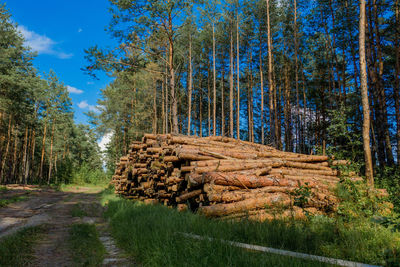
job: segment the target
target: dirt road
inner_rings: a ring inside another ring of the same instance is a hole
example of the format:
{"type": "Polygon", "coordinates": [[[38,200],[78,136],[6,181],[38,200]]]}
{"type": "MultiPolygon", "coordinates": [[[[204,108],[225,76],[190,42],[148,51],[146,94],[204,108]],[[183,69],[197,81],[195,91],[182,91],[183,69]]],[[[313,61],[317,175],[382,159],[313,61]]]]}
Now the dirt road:
{"type": "Polygon", "coordinates": [[[72,266],[73,264],[67,243],[70,225],[77,223],[86,223],[95,224],[102,242],[107,251],[107,254],[103,262],[103,266],[132,266],[133,264],[125,258],[120,250],[116,247],[112,238],[107,230],[108,226],[102,215],[103,209],[99,202],[99,193],[101,188],[96,189],[83,187],[75,187],[71,188],[66,192],[62,192],[49,188],[42,188],[31,186],[24,187],[20,186],[8,186],[8,191],[1,193],[0,197],[5,198],[22,195],[27,196],[26,200],[14,203],[0,209],[0,238],[12,234],[25,227],[41,225],[45,225],[46,232],[43,237],[38,242],[35,247],[35,260],[31,266],[72,266]],[[73,216],[74,209],[83,210],[84,216],[76,217],[73,216]]]}

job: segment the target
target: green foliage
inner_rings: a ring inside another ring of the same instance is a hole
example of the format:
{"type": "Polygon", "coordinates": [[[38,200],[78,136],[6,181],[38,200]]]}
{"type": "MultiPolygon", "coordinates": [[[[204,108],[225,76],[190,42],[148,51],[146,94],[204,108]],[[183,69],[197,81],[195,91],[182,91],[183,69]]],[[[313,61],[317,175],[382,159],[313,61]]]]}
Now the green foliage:
{"type": "Polygon", "coordinates": [[[33,254],[34,250],[34,246],[36,242],[40,237],[45,230],[45,226],[38,226],[34,227],[26,228],[10,236],[0,239],[0,266],[7,266],[11,267],[26,266],[30,265],[34,259],[33,254]]]}
{"type": "Polygon", "coordinates": [[[327,152],[329,155],[333,155],[337,158],[342,159],[348,159],[354,162],[362,161],[363,157],[363,153],[361,131],[358,124],[350,120],[354,117],[355,109],[356,105],[352,105],[347,107],[341,106],[338,108],[333,110],[329,112],[330,120],[329,125],[327,128],[328,140],[328,144],[332,144],[327,147],[327,152]]]}
{"type": "Polygon", "coordinates": [[[83,165],[72,173],[72,179],[68,182],[70,183],[80,185],[85,184],[89,184],[98,185],[105,184],[109,181],[108,177],[101,167],[100,169],[93,169],[89,167],[85,162],[83,165]]]}
{"type": "Polygon", "coordinates": [[[354,182],[349,179],[343,179],[339,184],[336,189],[336,193],[340,201],[339,208],[338,206],[337,214],[342,217],[346,221],[351,221],[356,219],[365,218],[370,218],[373,216],[384,216],[390,214],[392,206],[391,203],[387,202],[384,197],[382,197],[380,192],[373,189],[370,189],[366,183],[361,181],[357,182],[354,182]]]}
{"type": "Polygon", "coordinates": [[[311,188],[308,183],[305,183],[305,185],[300,185],[294,191],[290,192],[290,195],[294,197],[294,205],[303,208],[305,208],[306,204],[308,203],[310,198],[311,198],[313,193],[312,194],[311,188]]]}
{"type": "Polygon", "coordinates": [[[72,208],[71,212],[71,216],[74,217],[79,217],[81,218],[88,215],[87,214],[83,209],[82,210],[79,204],[75,204],[72,208]]]}
{"type": "Polygon", "coordinates": [[[68,240],[68,244],[70,249],[73,260],[76,266],[99,266],[102,264],[106,250],[100,240],[96,229],[95,225],[91,224],[73,224],[69,232],[70,236],[68,240]]]}
{"type": "Polygon", "coordinates": [[[13,197],[4,199],[0,198],[0,207],[4,207],[8,205],[16,202],[23,201],[27,199],[27,196],[15,196],[13,197]]]}
{"type": "Polygon", "coordinates": [[[376,185],[382,188],[386,189],[389,195],[389,201],[394,204],[394,208],[396,212],[400,213],[400,168],[396,167],[384,167],[386,168],[381,168],[377,170],[375,178],[376,185]]]}

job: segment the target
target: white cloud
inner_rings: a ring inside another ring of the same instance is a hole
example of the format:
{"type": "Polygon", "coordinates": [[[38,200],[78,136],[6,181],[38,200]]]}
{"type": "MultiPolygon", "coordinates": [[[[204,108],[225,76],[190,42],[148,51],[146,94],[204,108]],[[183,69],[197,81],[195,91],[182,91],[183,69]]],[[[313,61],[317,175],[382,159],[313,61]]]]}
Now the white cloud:
{"type": "Polygon", "coordinates": [[[95,83],[90,81],[86,83],[88,84],[86,85],[93,85],[95,83]]]}
{"type": "Polygon", "coordinates": [[[105,151],[107,146],[110,142],[113,135],[113,134],[111,131],[110,133],[106,133],[99,142],[98,144],[100,148],[100,149],[103,153],[105,151]]]}
{"type": "Polygon", "coordinates": [[[66,86],[69,93],[74,94],[82,94],[83,92],[83,90],[78,89],[74,87],[68,85],[66,86]]]}
{"type": "Polygon", "coordinates": [[[78,29],[78,33],[80,33],[84,31],[82,30],[84,29],[80,28],[78,29]]]}
{"type": "Polygon", "coordinates": [[[18,25],[18,29],[21,33],[25,39],[25,44],[31,48],[31,49],[39,54],[42,54],[53,55],[61,59],[66,59],[70,58],[74,55],[72,54],[63,52],[58,49],[54,48],[57,44],[55,41],[44,35],[41,35],[33,31],[31,31],[26,27],[22,25],[18,25]]]}
{"type": "Polygon", "coordinates": [[[84,101],[81,101],[78,105],[79,108],[84,109],[88,109],[90,111],[97,112],[101,111],[99,110],[99,106],[96,106],[88,104],[86,100],[82,100],[84,101]]]}

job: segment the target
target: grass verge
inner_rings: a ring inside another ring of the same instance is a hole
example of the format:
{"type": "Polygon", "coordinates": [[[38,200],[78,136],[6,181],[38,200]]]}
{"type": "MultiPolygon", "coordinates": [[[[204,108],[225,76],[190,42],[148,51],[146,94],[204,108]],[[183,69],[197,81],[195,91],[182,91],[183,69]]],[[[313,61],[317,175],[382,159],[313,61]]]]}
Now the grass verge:
{"type": "Polygon", "coordinates": [[[24,195],[23,196],[19,196],[9,197],[11,198],[0,199],[0,208],[3,207],[4,207],[10,204],[17,202],[26,200],[28,197],[24,195]]]}
{"type": "MultiPolygon", "coordinates": [[[[206,218],[189,212],[180,213],[175,210],[158,205],[152,206],[120,199],[110,201],[105,216],[110,219],[111,232],[119,245],[123,248],[134,258],[146,266],[187,266],[191,265],[202,266],[224,266],[228,265],[243,266],[247,265],[266,266],[326,266],[319,263],[266,254],[251,252],[229,246],[217,241],[205,241],[191,240],[176,234],[176,232],[184,232],[221,239],[265,246],[323,256],[371,264],[384,265],[389,263],[400,249],[400,234],[367,220],[347,222],[336,219],[320,216],[311,218],[307,221],[272,221],[263,223],[248,221],[232,222],[206,218]]],[[[103,192],[103,199],[108,195],[103,192]]]]}
{"type": "Polygon", "coordinates": [[[71,212],[71,216],[74,217],[79,217],[81,218],[87,216],[87,212],[82,209],[79,204],[76,204],[72,207],[71,212]]]}
{"type": "Polygon", "coordinates": [[[75,265],[80,266],[101,266],[105,255],[106,251],[104,247],[99,238],[95,225],[89,224],[76,224],[71,226],[70,232],[70,236],[68,242],[75,265]]]}
{"type": "Polygon", "coordinates": [[[107,186],[107,184],[95,184],[97,185],[91,184],[60,184],[56,186],[56,189],[63,192],[74,192],[83,190],[87,193],[96,193],[100,192],[106,188],[107,186]]]}
{"type": "Polygon", "coordinates": [[[33,247],[36,242],[40,237],[40,236],[45,230],[44,226],[37,226],[24,229],[10,236],[0,239],[0,266],[26,266],[32,263],[34,250],[33,247]]]}

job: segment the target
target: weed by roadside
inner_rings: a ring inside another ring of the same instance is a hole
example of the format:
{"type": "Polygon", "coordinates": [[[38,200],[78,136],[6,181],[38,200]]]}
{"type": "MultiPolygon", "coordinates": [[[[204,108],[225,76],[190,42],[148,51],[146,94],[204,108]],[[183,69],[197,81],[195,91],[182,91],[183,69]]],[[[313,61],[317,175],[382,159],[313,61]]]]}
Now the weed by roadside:
{"type": "Polygon", "coordinates": [[[110,219],[111,233],[121,247],[131,256],[146,266],[328,266],[326,264],[276,255],[252,252],[222,243],[217,240],[212,241],[206,240],[195,240],[182,236],[177,232],[188,232],[219,239],[239,241],[254,244],[265,244],[265,242],[255,242],[254,234],[260,235],[264,233],[258,229],[251,229],[258,225],[245,223],[241,224],[232,223],[216,220],[209,220],[203,217],[189,213],[179,213],[175,210],[160,206],[149,206],[124,200],[110,202],[106,215],[110,219]]]}
{"type": "Polygon", "coordinates": [[[70,235],[68,243],[75,265],[80,266],[100,266],[104,258],[106,251],[104,247],[99,238],[95,225],[89,224],[74,224],[69,231],[70,235]]]}
{"type": "Polygon", "coordinates": [[[33,247],[42,234],[45,230],[45,226],[38,226],[36,227],[26,228],[10,236],[0,239],[0,266],[26,266],[30,264],[34,259],[33,254],[33,247]]]}
{"type": "Polygon", "coordinates": [[[76,204],[72,207],[71,212],[71,216],[74,217],[79,217],[81,218],[88,215],[87,214],[83,209],[82,210],[79,204],[76,204]]]}
{"type": "Polygon", "coordinates": [[[0,199],[0,208],[3,207],[4,207],[10,204],[17,202],[26,200],[29,197],[25,196],[14,196],[14,197],[2,199],[0,199]]]}

